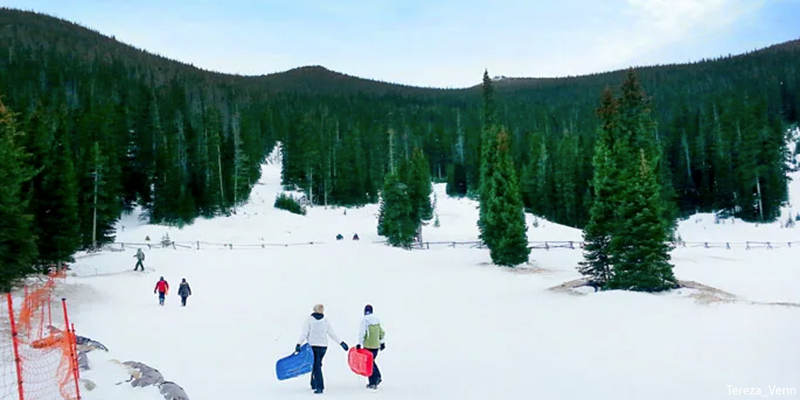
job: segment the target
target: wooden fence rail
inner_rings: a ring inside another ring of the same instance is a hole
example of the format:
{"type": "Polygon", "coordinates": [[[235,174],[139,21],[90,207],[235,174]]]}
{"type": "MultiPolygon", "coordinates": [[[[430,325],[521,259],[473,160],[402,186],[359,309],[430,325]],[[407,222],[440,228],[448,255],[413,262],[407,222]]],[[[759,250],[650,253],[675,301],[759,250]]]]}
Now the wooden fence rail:
{"type": "MultiPolygon", "coordinates": [[[[163,248],[205,250],[209,249],[246,250],[255,250],[278,247],[312,246],[329,244],[332,242],[316,241],[285,243],[269,243],[265,242],[253,243],[214,242],[198,241],[188,242],[180,241],[164,241],[156,243],[138,242],[116,242],[105,245],[104,249],[112,251],[123,251],[127,248],[163,248]]],[[[722,249],[730,250],[735,249],[766,249],[800,247],[800,241],[749,241],[727,242],[681,242],[672,243],[675,248],[689,248],[722,249]]],[[[581,241],[529,241],[529,248],[533,250],[542,250],[561,249],[578,250],[583,249],[585,242],[581,241]]],[[[481,249],[486,247],[480,240],[474,241],[427,241],[417,244],[412,248],[419,249],[429,249],[433,247],[466,248],[477,248],[481,249]]],[[[385,244],[387,241],[373,241],[372,244],[385,244]]]]}

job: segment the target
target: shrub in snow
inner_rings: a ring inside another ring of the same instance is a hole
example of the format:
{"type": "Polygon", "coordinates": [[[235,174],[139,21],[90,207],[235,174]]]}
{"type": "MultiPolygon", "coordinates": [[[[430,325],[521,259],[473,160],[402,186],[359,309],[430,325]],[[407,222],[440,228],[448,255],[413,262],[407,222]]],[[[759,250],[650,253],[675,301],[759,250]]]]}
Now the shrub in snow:
{"type": "Polygon", "coordinates": [[[297,214],[302,215],[306,215],[306,210],[304,206],[299,202],[299,200],[290,195],[286,195],[285,193],[281,193],[276,199],[274,205],[275,208],[281,209],[297,214]]]}

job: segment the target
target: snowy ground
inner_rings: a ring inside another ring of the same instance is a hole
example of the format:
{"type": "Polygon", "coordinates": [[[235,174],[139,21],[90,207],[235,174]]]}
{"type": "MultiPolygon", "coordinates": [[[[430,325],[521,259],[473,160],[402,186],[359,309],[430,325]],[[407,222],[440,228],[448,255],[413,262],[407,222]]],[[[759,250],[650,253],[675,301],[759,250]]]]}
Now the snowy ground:
{"type": "MultiPolygon", "coordinates": [[[[487,250],[464,247],[433,246],[430,250],[403,251],[376,244],[377,205],[351,210],[311,208],[305,217],[272,208],[280,175],[279,164],[267,165],[249,203],[231,217],[201,220],[182,230],[142,224],[133,216],[122,219],[118,241],[142,243],[147,235],[156,244],[165,233],[180,243],[204,242],[200,248],[147,249],[146,272],[134,272],[134,247],[80,258],[61,291],[68,297],[78,333],[103,342],[111,351],[107,354],[89,353],[93,369],[82,374],[99,386],[83,393],[83,399],[162,399],[157,389],[113,384],[127,378],[125,372],[108,359],[143,361],[183,387],[192,400],[302,398],[312,395],[307,376],[279,383],[274,374],[275,360],[292,352],[302,324],[315,303],[324,303],[331,323],[348,344],[354,345],[363,305],[372,303],[387,332],[387,349],[377,358],[385,379],[377,394],[364,388],[367,381],[348,370],[345,351],[331,346],[323,364],[328,399],[354,399],[377,395],[386,399],[712,399],[728,397],[734,388],[756,388],[769,395],[771,386],[800,390],[800,307],[764,304],[772,302],[800,303],[800,247],[733,249],[678,248],[672,256],[679,279],[699,282],[735,294],[739,302],[702,304],[691,297],[692,289],[657,295],[620,292],[572,295],[546,289],[579,277],[575,270],[582,252],[568,249],[533,250],[529,268],[514,270],[491,266],[487,250]],[[173,285],[165,307],[160,307],[151,290],[160,275],[173,285]],[[180,307],[176,286],[185,276],[195,292],[186,308],[180,307]],[[323,244],[260,248],[259,243],[309,243],[323,244]],[[234,249],[208,243],[234,243],[234,249]],[[337,232],[346,236],[343,242],[333,240],[337,232]],[[357,231],[362,241],[349,240],[357,231]]],[[[711,215],[702,215],[680,223],[680,234],[685,241],[790,241],[799,239],[800,227],[785,229],[776,224],[756,226],[740,222],[715,225],[711,215]]],[[[442,185],[436,185],[440,228],[426,227],[423,238],[429,241],[476,241],[476,203],[446,198],[442,185]]],[[[528,229],[531,241],[581,241],[581,231],[540,220],[539,227],[528,229]]],[[[795,181],[793,199],[800,198],[795,181]]]]}

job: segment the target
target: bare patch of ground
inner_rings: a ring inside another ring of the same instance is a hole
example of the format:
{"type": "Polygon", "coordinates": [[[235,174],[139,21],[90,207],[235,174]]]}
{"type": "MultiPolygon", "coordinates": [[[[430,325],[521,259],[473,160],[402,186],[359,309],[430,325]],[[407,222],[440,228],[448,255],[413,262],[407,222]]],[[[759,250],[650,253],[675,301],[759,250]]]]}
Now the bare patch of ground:
{"type": "MultiPolygon", "coordinates": [[[[692,281],[679,281],[680,288],[694,290],[694,292],[688,296],[701,304],[728,303],[745,303],[755,305],[779,306],[800,308],[800,303],[784,302],[762,302],[746,300],[734,294],[706,285],[692,281]]],[[[547,289],[549,290],[574,295],[586,295],[589,291],[581,291],[580,288],[593,288],[590,282],[584,279],[575,279],[547,289]]]]}

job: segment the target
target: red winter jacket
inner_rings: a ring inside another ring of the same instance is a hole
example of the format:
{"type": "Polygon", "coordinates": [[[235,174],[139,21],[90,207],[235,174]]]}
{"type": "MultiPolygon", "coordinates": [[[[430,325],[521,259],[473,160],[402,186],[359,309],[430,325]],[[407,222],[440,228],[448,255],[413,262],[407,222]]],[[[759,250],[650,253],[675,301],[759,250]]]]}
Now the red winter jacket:
{"type": "Polygon", "coordinates": [[[168,282],[164,280],[162,281],[158,281],[156,285],[154,290],[157,290],[158,292],[165,293],[168,291],[169,287],[168,282]]]}

